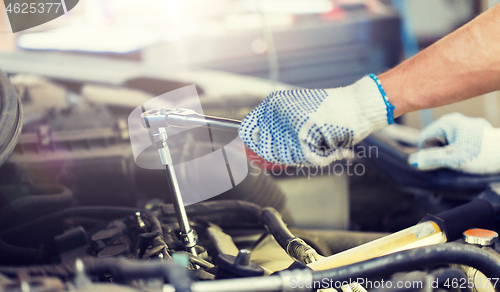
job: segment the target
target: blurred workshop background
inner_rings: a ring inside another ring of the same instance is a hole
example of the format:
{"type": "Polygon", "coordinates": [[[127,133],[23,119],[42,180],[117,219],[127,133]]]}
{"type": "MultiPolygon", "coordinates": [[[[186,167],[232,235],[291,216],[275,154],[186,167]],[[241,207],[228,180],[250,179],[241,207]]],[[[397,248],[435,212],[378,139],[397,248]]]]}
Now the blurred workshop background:
{"type": "MultiPolygon", "coordinates": [[[[189,68],[201,67],[270,79],[301,87],[311,88],[343,86],[351,83],[368,72],[378,73],[395,65],[405,57],[409,57],[470,20],[489,6],[496,4],[496,0],[284,0],[216,0],[212,1],[194,0],[185,1],[175,0],[82,0],[76,8],[55,20],[17,34],[11,34],[6,13],[0,14],[0,51],[29,50],[47,50],[69,53],[104,55],[111,58],[125,58],[160,67],[171,68],[181,66],[189,68]]],[[[451,111],[460,111],[472,116],[482,116],[487,118],[496,126],[500,126],[499,102],[494,93],[479,100],[472,100],[422,113],[408,114],[404,120],[405,124],[416,127],[430,123],[433,119],[451,111]]]]}
{"type": "MultiPolygon", "coordinates": [[[[148,92],[143,98],[149,98],[184,85],[195,83],[205,96],[221,96],[249,94],[260,101],[273,90],[292,87],[325,88],[348,85],[368,73],[380,73],[423,49],[467,22],[498,1],[493,0],[205,0],[80,0],[79,4],[65,15],[42,25],[12,35],[6,12],[0,13],[0,68],[10,75],[21,73],[40,74],[61,82],[74,93],[96,99],[111,98],[106,88],[76,85],[76,80],[114,84],[148,92]],[[156,82],[124,82],[126,76],[119,80],[120,74],[133,71],[182,80],[177,87],[156,87],[156,82]]],[[[353,189],[359,181],[350,181],[344,176],[317,176],[312,179],[283,178],[279,183],[287,196],[290,208],[299,226],[305,227],[351,229],[349,201],[354,201],[353,189]],[[320,219],[312,209],[324,214],[320,219]]],[[[485,117],[496,126],[500,127],[500,94],[493,93],[454,105],[405,115],[398,122],[419,129],[446,113],[458,111],[470,116],[485,117]]],[[[233,117],[240,118],[252,106],[250,104],[233,117]]]]}

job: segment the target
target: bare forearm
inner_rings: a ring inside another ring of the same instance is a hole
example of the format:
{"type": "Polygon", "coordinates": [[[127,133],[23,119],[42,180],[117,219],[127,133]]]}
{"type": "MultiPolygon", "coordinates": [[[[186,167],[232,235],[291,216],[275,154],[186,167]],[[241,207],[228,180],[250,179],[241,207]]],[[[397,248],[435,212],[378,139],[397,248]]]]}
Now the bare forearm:
{"type": "Polygon", "coordinates": [[[394,113],[396,117],[412,111],[446,105],[500,89],[500,5],[497,5],[458,30],[445,37],[417,55],[394,68],[378,76],[391,102],[396,108],[394,113]]]}

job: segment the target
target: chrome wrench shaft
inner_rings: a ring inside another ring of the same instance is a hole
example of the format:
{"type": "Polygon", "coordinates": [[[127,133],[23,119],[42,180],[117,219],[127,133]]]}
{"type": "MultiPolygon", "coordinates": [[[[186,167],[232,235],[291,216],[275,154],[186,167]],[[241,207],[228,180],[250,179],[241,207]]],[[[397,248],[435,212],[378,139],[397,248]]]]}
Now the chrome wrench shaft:
{"type": "Polygon", "coordinates": [[[154,109],[142,113],[142,120],[143,126],[149,129],[152,136],[152,140],[157,146],[162,165],[164,165],[167,177],[173,193],[173,202],[181,232],[180,233],[181,240],[188,251],[194,255],[197,255],[196,248],[196,238],[194,232],[190,226],[179,185],[172,160],[171,154],[167,142],[167,136],[166,127],[190,127],[201,126],[226,130],[238,130],[241,122],[236,120],[207,116],[201,115],[192,110],[186,109],[154,109]]]}
{"type": "Polygon", "coordinates": [[[184,203],[178,182],[171,156],[170,150],[167,144],[167,136],[165,128],[159,128],[160,142],[162,147],[158,149],[162,164],[165,166],[166,175],[173,192],[173,203],[181,232],[180,233],[181,240],[188,251],[194,255],[198,255],[195,248],[196,244],[196,239],[194,232],[191,228],[185,208],[184,203]]]}

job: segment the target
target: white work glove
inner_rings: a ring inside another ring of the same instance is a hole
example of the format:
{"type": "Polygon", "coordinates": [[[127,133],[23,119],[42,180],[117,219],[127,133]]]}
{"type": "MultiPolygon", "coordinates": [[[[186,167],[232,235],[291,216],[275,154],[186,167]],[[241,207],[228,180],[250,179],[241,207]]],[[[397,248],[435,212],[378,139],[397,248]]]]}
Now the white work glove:
{"type": "Polygon", "coordinates": [[[240,130],[240,136],[250,149],[266,160],[273,163],[291,165],[326,165],[343,157],[341,149],[351,147],[366,137],[372,132],[393,122],[393,110],[378,80],[374,74],[363,78],[354,84],[343,88],[329,89],[308,89],[273,92],[243,120],[240,130]]]}
{"type": "Polygon", "coordinates": [[[500,129],[496,129],[487,121],[481,118],[470,118],[458,113],[453,113],[444,116],[430,125],[422,131],[419,137],[418,146],[421,150],[410,155],[409,159],[409,163],[420,170],[431,170],[445,167],[468,173],[481,174],[500,173],[500,129]],[[446,140],[449,145],[441,147],[434,147],[423,149],[426,142],[435,139],[446,140]]]}

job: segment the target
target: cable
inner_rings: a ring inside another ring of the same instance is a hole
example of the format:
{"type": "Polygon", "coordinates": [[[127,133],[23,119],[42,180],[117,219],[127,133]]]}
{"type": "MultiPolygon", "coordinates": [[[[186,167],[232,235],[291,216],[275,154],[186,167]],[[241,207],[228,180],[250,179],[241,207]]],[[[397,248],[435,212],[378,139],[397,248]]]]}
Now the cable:
{"type": "Polygon", "coordinates": [[[317,260],[320,258],[319,254],[310,246],[301,239],[292,234],[283,221],[280,214],[273,208],[267,207],[262,210],[261,219],[267,227],[276,240],[285,251],[292,257],[305,264],[308,264],[317,260]]]}

